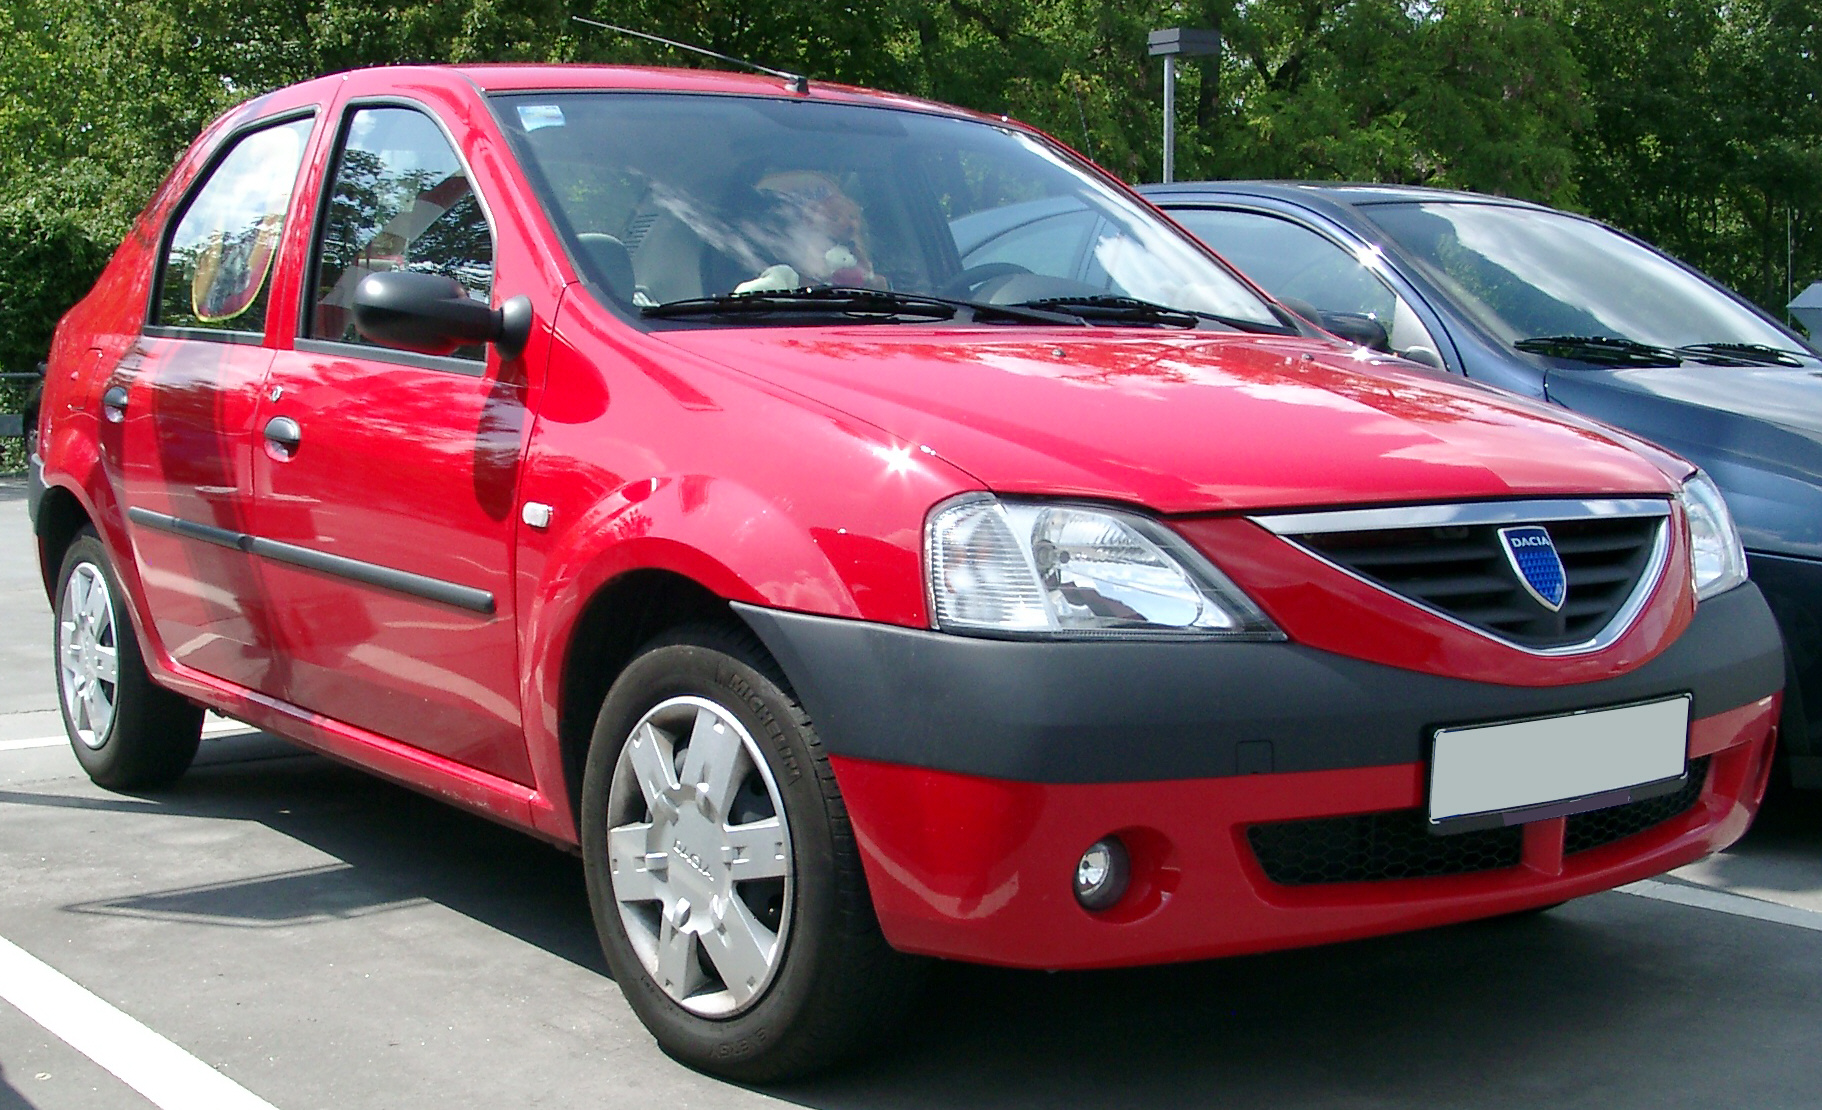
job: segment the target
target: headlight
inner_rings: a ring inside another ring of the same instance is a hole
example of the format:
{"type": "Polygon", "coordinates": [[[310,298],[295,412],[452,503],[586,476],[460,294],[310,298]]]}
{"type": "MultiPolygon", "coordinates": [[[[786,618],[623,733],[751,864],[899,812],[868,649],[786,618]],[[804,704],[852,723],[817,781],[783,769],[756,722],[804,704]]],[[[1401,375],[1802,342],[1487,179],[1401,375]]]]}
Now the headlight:
{"type": "Polygon", "coordinates": [[[1057,503],[1000,501],[986,494],[967,494],[936,507],[926,527],[927,578],[934,622],[945,631],[1060,638],[1104,638],[1178,636],[1266,639],[1283,638],[1269,620],[1230,580],[1168,528],[1143,517],[1118,511],[1057,503]]]}
{"type": "Polygon", "coordinates": [[[1681,497],[1690,526],[1694,582],[1698,599],[1705,599],[1741,584],[1747,577],[1746,559],[1741,539],[1719,490],[1705,473],[1699,471],[1682,486],[1681,497]]]}

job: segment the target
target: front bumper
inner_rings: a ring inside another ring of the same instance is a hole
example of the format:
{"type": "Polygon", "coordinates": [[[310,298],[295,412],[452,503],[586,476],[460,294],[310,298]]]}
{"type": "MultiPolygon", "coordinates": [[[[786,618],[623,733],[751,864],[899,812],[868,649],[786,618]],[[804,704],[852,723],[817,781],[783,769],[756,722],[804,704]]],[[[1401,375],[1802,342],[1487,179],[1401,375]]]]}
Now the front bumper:
{"type": "Polygon", "coordinates": [[[1781,757],[1787,762],[1793,784],[1805,788],[1822,788],[1822,560],[1748,552],[1748,562],[1753,582],[1760,587],[1783,633],[1787,648],[1788,671],[1784,713],[1780,729],[1781,757]]]}
{"type": "Polygon", "coordinates": [[[1043,643],[983,640],[738,606],[781,664],[831,754],[887,940],[904,951],[1016,966],[1067,968],[1174,961],[1341,940],[1508,912],[1583,895],[1659,873],[1725,847],[1745,831],[1763,793],[1784,671],[1778,632],[1758,590],[1750,584],[1704,603],[1677,643],[1626,676],[1572,686],[1513,687],[1449,679],[1358,661],[1288,643],[1043,643]],[[1254,827],[1344,815],[1423,812],[1428,740],[1435,728],[1624,704],[1680,693],[1693,696],[1690,759],[1709,758],[1683,810],[1615,839],[1565,851],[1576,817],[1541,820],[1516,829],[1517,855],[1465,873],[1366,881],[1274,883],[1253,844],[1254,827]],[[1092,915],[1075,904],[1069,881],[1081,851],[1108,832],[1119,832],[1133,854],[1133,888],[1114,909],[1092,915]]]}

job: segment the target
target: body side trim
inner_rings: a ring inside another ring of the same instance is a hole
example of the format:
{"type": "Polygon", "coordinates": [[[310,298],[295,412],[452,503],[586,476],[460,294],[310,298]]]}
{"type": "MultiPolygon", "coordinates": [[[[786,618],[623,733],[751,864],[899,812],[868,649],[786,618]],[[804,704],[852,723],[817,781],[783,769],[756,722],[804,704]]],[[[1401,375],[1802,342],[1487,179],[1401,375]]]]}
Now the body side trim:
{"type": "Polygon", "coordinates": [[[425,599],[489,616],[493,615],[497,605],[491,592],[295,545],[189,521],[134,506],[126,512],[130,520],[142,526],[218,546],[236,549],[248,554],[425,599]]]}

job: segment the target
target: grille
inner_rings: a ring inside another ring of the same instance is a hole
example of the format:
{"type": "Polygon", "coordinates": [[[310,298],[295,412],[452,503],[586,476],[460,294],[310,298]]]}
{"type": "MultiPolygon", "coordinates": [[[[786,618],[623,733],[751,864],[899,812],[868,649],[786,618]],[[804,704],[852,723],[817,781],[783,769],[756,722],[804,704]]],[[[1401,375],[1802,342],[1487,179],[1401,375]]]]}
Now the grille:
{"type": "Polygon", "coordinates": [[[1706,782],[1709,758],[1703,757],[1690,762],[1687,783],[1676,793],[1570,816],[1566,822],[1564,853],[1568,855],[1614,843],[1681,815],[1697,804],[1706,782]]]}
{"type": "Polygon", "coordinates": [[[1630,516],[1537,522],[1550,533],[1566,574],[1567,588],[1561,611],[1553,612],[1530,595],[1512,568],[1500,540],[1498,524],[1461,524],[1362,531],[1314,532],[1295,536],[1298,542],[1383,587],[1513,643],[1536,648],[1562,647],[1587,642],[1606,629],[1636,590],[1651,559],[1664,516],[1630,516]]]}
{"type": "Polygon", "coordinates": [[[1445,836],[1431,835],[1424,810],[1413,809],[1362,815],[1255,825],[1246,830],[1250,846],[1270,881],[1283,885],[1305,885],[1446,876],[1516,866],[1522,855],[1522,828],[1505,827],[1445,836]]]}

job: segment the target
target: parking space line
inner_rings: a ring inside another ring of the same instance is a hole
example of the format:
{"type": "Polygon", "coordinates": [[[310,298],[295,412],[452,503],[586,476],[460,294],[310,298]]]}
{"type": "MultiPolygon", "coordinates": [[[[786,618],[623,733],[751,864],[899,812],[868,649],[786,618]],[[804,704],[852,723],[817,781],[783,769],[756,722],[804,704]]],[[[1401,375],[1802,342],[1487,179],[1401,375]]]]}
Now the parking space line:
{"type": "Polygon", "coordinates": [[[1617,892],[1754,919],[1822,932],[1822,912],[1765,901],[1712,888],[1669,883],[1653,880],[1644,880],[1616,888],[1617,892]]]}
{"type": "Polygon", "coordinates": [[[0,937],[0,996],[33,1020],[127,1084],[163,1110],[276,1110],[269,1104],[197,1058],[5,939],[0,937]]]}
{"type": "Polygon", "coordinates": [[[67,745],[69,741],[66,737],[56,736],[0,741],[0,752],[54,747],[67,745]]]}
{"type": "MultiPolygon", "coordinates": [[[[63,735],[41,737],[10,740],[0,740],[0,752],[67,746],[71,741],[63,735]]],[[[205,725],[202,731],[204,736],[210,738],[222,738],[230,735],[251,734],[259,730],[237,721],[224,721],[205,725]]]]}

